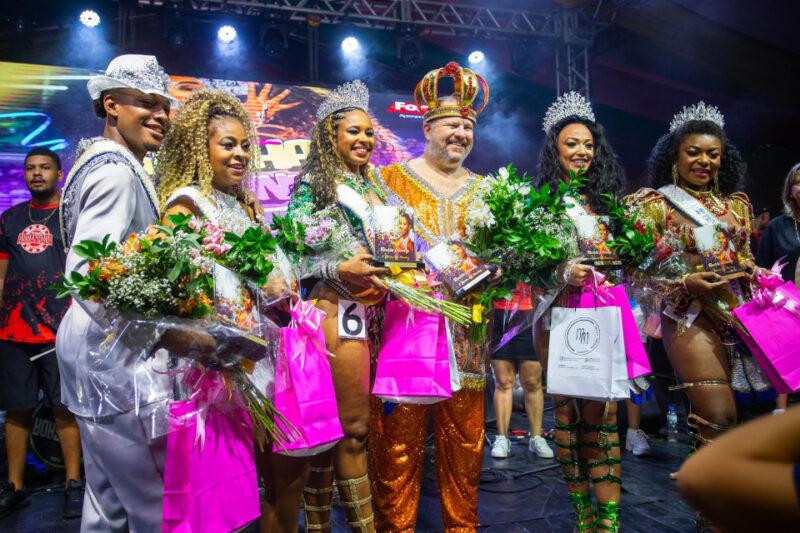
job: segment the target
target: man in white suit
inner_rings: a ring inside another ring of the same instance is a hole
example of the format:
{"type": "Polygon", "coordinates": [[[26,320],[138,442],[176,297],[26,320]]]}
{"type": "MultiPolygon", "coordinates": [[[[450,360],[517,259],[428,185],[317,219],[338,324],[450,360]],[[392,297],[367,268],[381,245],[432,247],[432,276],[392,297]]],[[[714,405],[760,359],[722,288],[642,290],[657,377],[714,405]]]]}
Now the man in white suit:
{"type": "MultiPolygon", "coordinates": [[[[60,325],[57,335],[57,353],[62,380],[62,400],[76,416],[81,433],[86,475],[86,490],[81,530],[85,532],[106,531],[157,532],[161,529],[165,440],[163,426],[171,388],[164,372],[166,354],[160,350],[161,357],[140,358],[140,350],[123,342],[107,343],[99,305],[76,299],[60,325]]],[[[85,240],[102,240],[106,234],[119,244],[131,233],[140,231],[159,220],[158,202],[152,181],[141,164],[146,154],[159,148],[168,128],[170,107],[175,103],[168,92],[168,78],[154,56],[124,55],[111,60],[104,76],[91,77],[87,85],[97,116],[106,119],[102,137],[81,141],[76,162],[65,183],[60,215],[64,243],[67,248],[66,272],[87,272],[87,261],[74,252],[73,245],[85,240]]]]}

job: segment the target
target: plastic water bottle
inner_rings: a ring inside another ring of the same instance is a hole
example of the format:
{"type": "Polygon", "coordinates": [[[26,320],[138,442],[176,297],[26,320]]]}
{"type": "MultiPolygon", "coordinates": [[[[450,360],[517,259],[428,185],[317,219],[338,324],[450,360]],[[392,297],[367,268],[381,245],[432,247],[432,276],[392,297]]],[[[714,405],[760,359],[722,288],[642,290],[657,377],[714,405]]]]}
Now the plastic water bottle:
{"type": "Polygon", "coordinates": [[[677,442],[678,428],[678,420],[675,403],[668,406],[668,411],[666,416],[667,426],[667,438],[668,442],[677,442]]]}

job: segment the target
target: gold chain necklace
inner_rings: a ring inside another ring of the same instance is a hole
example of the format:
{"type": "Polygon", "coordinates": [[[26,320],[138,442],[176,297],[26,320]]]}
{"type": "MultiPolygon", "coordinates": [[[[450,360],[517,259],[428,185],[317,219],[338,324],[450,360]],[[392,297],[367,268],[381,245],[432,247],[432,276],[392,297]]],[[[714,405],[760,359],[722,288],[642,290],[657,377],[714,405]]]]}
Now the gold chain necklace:
{"type": "Polygon", "coordinates": [[[714,193],[710,191],[697,191],[687,187],[681,187],[681,188],[700,201],[705,206],[713,212],[716,216],[721,217],[725,215],[729,210],[723,201],[716,197],[714,193]]]}
{"type": "Polygon", "coordinates": [[[36,224],[40,224],[45,225],[54,214],[58,211],[57,207],[52,210],[50,214],[47,215],[44,219],[40,220],[35,220],[32,215],[31,208],[31,204],[29,201],[28,208],[28,216],[31,223],[36,224]]]}

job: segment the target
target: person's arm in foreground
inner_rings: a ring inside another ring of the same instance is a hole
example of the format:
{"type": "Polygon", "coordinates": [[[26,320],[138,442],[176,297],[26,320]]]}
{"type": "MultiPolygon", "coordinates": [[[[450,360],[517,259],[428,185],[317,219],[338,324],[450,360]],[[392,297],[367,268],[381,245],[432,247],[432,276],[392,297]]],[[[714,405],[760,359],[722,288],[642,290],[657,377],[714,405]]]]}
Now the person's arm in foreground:
{"type": "Polygon", "coordinates": [[[678,473],[678,489],[688,502],[703,513],[714,523],[729,531],[751,532],[756,531],[797,531],[800,524],[800,505],[794,478],[794,466],[800,462],[800,407],[795,407],[780,415],[762,417],[725,434],[701,449],[687,460],[678,473]]]}

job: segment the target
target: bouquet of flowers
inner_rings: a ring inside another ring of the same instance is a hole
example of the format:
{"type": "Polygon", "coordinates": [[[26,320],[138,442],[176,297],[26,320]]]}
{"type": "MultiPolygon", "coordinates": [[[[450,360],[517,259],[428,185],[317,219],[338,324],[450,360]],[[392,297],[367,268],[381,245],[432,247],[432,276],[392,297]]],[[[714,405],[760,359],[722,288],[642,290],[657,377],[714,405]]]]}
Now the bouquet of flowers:
{"type": "MultiPolygon", "coordinates": [[[[501,298],[510,299],[513,288],[519,283],[537,286],[553,286],[556,282],[555,274],[559,266],[575,253],[568,243],[572,243],[572,223],[566,215],[565,195],[574,194],[583,183],[583,177],[574,174],[569,184],[561,182],[557,188],[552,188],[547,183],[538,190],[531,187],[532,178],[524,174],[520,175],[515,167],[510,164],[499,169],[496,175],[489,175],[482,181],[468,210],[466,225],[467,246],[484,262],[500,266],[503,270],[503,278],[500,284],[485,290],[479,297],[481,306],[488,307],[493,300],[501,298]]],[[[473,329],[473,339],[480,341],[486,337],[486,320],[479,327],[473,329]]]]}
{"type": "MultiPolygon", "coordinates": [[[[262,329],[249,327],[254,309],[234,309],[235,320],[221,324],[216,291],[216,266],[220,265],[248,279],[258,287],[263,286],[274,266],[270,258],[276,251],[277,241],[269,232],[257,227],[250,228],[241,235],[226,232],[214,224],[198,220],[190,215],[175,214],[168,217],[172,226],[156,225],[139,234],[133,234],[119,246],[107,236],[100,241],[83,241],[73,246],[76,253],[89,261],[87,275],[71,272],[56,289],[60,298],[75,293],[80,299],[102,304],[108,310],[129,322],[148,323],[157,334],[141,339],[143,346],[142,354],[147,357],[161,337],[168,332],[180,331],[190,336],[195,333],[214,337],[213,355],[197,353],[199,365],[222,370],[227,386],[241,393],[230,397],[243,397],[254,422],[269,435],[282,435],[281,429],[275,425],[275,417],[280,417],[265,394],[247,377],[253,368],[253,361],[265,357],[269,343],[262,338],[265,334],[262,329]]],[[[116,327],[122,335],[125,327],[116,327]]]]}
{"type": "MultiPolygon", "coordinates": [[[[316,212],[312,215],[294,220],[287,217],[273,216],[272,228],[281,247],[292,253],[301,261],[312,256],[327,255],[339,261],[346,260],[362,250],[362,245],[351,233],[347,224],[341,220],[336,205],[316,212]]],[[[423,277],[416,275],[411,271],[402,271],[398,270],[380,279],[392,294],[414,308],[427,312],[438,313],[464,325],[472,324],[472,315],[470,309],[462,305],[435,298],[429,294],[430,288],[423,277]]]]}
{"type": "Polygon", "coordinates": [[[552,285],[555,269],[569,258],[571,250],[564,244],[572,241],[571,234],[572,224],[566,216],[565,196],[578,188],[582,182],[579,178],[572,179],[570,184],[562,183],[553,190],[547,183],[537,190],[530,186],[531,178],[524,173],[521,177],[513,164],[499,169],[496,176],[486,176],[469,208],[466,230],[468,245],[484,262],[496,264],[502,267],[506,281],[505,287],[509,289],[519,282],[541,286],[552,285]]]}

